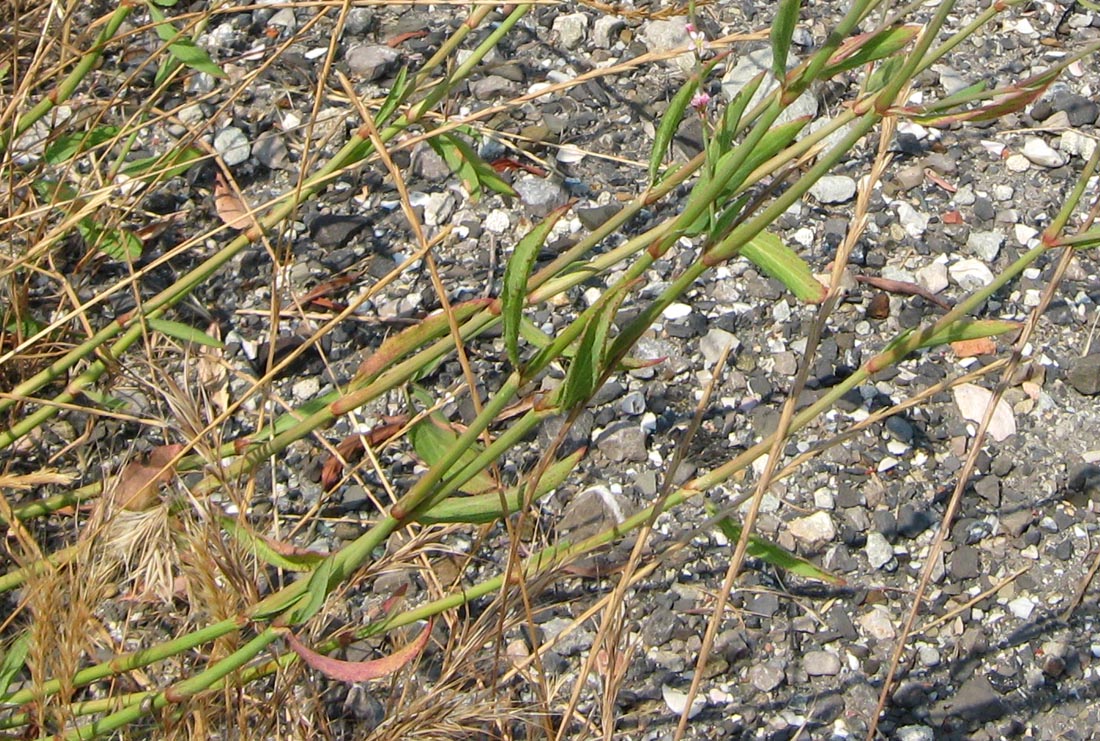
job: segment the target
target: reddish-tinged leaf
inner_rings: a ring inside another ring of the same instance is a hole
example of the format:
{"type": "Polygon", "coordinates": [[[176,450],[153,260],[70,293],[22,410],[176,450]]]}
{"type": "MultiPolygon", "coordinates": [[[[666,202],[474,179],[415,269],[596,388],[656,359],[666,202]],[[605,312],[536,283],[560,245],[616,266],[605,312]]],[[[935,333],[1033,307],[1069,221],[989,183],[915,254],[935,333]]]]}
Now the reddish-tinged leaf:
{"type": "Polygon", "coordinates": [[[523,170],[537,177],[543,178],[547,177],[549,173],[544,169],[533,165],[527,164],[513,158],[504,157],[491,161],[490,166],[497,172],[503,172],[511,170],[523,170]]]}
{"type": "Polygon", "coordinates": [[[361,662],[350,662],[338,660],[313,651],[300,642],[294,634],[288,631],[285,637],[290,647],[307,665],[334,680],[351,683],[368,681],[393,674],[419,655],[427,644],[432,630],[432,624],[430,620],[417,639],[390,655],[379,659],[361,662]]]}
{"type": "Polygon", "coordinates": [[[390,39],[386,43],[388,47],[395,48],[399,46],[406,41],[425,37],[429,34],[427,30],[420,30],[416,31],[411,31],[399,34],[390,39]]]}
{"type": "Polygon", "coordinates": [[[408,420],[408,415],[399,415],[388,419],[384,424],[375,427],[364,435],[351,435],[343,439],[336,447],[339,457],[330,456],[323,466],[321,481],[324,490],[328,491],[339,482],[343,475],[343,461],[353,465],[360,460],[364,451],[363,444],[364,438],[373,447],[383,443],[391,438],[404,427],[408,420]]]}
{"type": "Polygon", "coordinates": [[[178,444],[159,446],[151,451],[146,460],[135,460],[130,462],[123,468],[111,493],[114,502],[126,510],[135,511],[145,511],[159,503],[159,485],[169,481],[176,475],[175,466],[170,464],[184,446],[178,444]]]}
{"type": "Polygon", "coordinates": [[[299,302],[304,305],[312,303],[323,297],[327,297],[350,284],[354,283],[360,277],[359,274],[349,274],[351,275],[340,276],[320,284],[298,299],[299,302]]]}

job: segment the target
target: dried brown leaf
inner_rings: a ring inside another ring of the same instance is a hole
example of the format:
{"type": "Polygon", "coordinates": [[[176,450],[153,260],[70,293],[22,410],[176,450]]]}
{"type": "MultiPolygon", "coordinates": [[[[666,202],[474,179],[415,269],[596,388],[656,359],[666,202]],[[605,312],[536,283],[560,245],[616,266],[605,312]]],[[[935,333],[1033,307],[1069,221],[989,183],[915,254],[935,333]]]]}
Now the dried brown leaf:
{"type": "Polygon", "coordinates": [[[313,651],[300,642],[292,632],[286,632],[286,639],[291,648],[307,665],[334,680],[352,683],[362,682],[383,677],[395,673],[420,654],[429,640],[433,624],[430,620],[419,636],[406,646],[383,658],[360,662],[350,662],[338,660],[313,651]]]}
{"type": "Polygon", "coordinates": [[[121,508],[132,511],[145,511],[159,503],[159,489],[161,484],[169,482],[177,474],[172,461],[183,448],[182,444],[160,445],[153,449],[146,458],[130,461],[120,472],[112,492],[113,501],[121,508]]]}
{"type": "Polygon", "coordinates": [[[215,209],[219,217],[230,228],[242,231],[253,225],[254,221],[247,206],[240,195],[228,184],[220,172],[216,176],[214,192],[215,209]]]}

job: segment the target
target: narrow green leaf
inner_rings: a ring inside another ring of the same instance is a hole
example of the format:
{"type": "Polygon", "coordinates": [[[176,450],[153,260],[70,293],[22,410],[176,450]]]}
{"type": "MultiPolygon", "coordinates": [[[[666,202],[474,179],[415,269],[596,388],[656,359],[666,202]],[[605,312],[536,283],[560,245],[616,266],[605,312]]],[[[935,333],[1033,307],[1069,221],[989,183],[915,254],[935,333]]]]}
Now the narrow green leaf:
{"type": "Polygon", "coordinates": [[[0,697],[6,695],[13,679],[23,668],[31,644],[29,631],[24,631],[9,645],[0,664],[0,697]]]}
{"type": "Polygon", "coordinates": [[[464,183],[472,201],[476,202],[484,187],[509,197],[518,197],[513,188],[505,181],[486,163],[479,157],[474,149],[460,137],[445,133],[431,137],[428,142],[444,159],[452,170],[464,183]]]}
{"type": "Polygon", "coordinates": [[[755,76],[740,90],[726,107],[723,113],[716,135],[720,154],[724,154],[730,149],[734,138],[741,129],[742,118],[745,111],[762,83],[766,73],[762,71],[755,76]]]}
{"type": "Polygon", "coordinates": [[[56,165],[67,161],[78,154],[88,151],[116,137],[119,131],[119,127],[111,126],[101,126],[86,132],[80,132],[62,136],[52,142],[45,150],[44,157],[48,164],[56,165]]]}
{"type": "MultiPolygon", "coordinates": [[[[415,425],[408,431],[408,436],[418,456],[429,466],[433,466],[453,450],[460,435],[451,429],[446,420],[441,414],[432,414],[415,425]]],[[[461,491],[475,495],[497,491],[499,487],[491,475],[484,470],[460,487],[461,491]]],[[[470,446],[449,471],[458,471],[474,460],[481,451],[480,446],[470,446]]]]}
{"type": "Polygon", "coordinates": [[[157,5],[163,7],[174,7],[178,2],[178,0],[151,0],[157,5]]]}
{"type": "Polygon", "coordinates": [[[824,300],[827,294],[827,288],[814,277],[808,264],[781,241],[779,237],[768,232],[762,232],[755,237],[741,248],[740,254],[752,262],[768,275],[779,280],[801,300],[811,303],[819,303],[824,300]]]}
{"type": "Polygon", "coordinates": [[[85,218],[78,222],[77,229],[88,246],[106,254],[121,262],[126,262],[138,259],[142,253],[142,241],[126,230],[101,226],[89,218],[85,218]]]}
{"type": "Polygon", "coordinates": [[[293,611],[288,620],[288,624],[293,625],[301,624],[317,613],[323,605],[327,597],[335,559],[331,556],[321,561],[311,573],[304,598],[293,611]]]}
{"type": "Polygon", "coordinates": [[[504,275],[501,297],[501,305],[504,339],[509,360],[516,369],[520,368],[518,339],[520,335],[523,309],[526,303],[528,281],[539,251],[555,225],[572,205],[566,204],[553,211],[518,242],[507,264],[504,275]]]}
{"type": "Polygon", "coordinates": [[[192,343],[210,347],[219,348],[224,347],[223,343],[200,330],[184,323],[158,318],[147,318],[146,323],[153,329],[165,335],[188,343],[192,343]]]}
{"type": "Polygon", "coordinates": [[[770,38],[772,49],[772,71],[776,79],[781,83],[786,79],[786,61],[789,53],[794,31],[798,20],[801,0],[780,0],[770,33],[770,38]]]}
{"type": "MultiPolygon", "coordinates": [[[[501,510],[501,493],[495,492],[469,497],[450,497],[423,514],[417,515],[415,519],[424,524],[460,523],[485,524],[517,512],[523,504],[529,484],[524,483],[509,489],[504,493],[505,511],[501,510]]],[[[563,483],[579,462],[587,450],[581,449],[549,466],[537,486],[531,502],[537,501],[563,483]]]]}
{"type": "Polygon", "coordinates": [[[699,80],[693,75],[685,82],[674,96],[665,111],[660,124],[656,131],[653,147],[650,156],[648,171],[650,185],[655,183],[665,157],[690,101],[698,89],[699,80]]]}
{"type": "Polygon", "coordinates": [[[199,159],[204,156],[202,151],[193,147],[183,147],[185,148],[172,150],[164,154],[139,159],[129,162],[121,168],[120,172],[130,177],[141,178],[149,177],[154,182],[159,182],[184,173],[199,159]]]}
{"type": "Polygon", "coordinates": [[[886,29],[877,33],[864,33],[849,38],[841,45],[830,59],[821,74],[822,78],[830,77],[840,72],[857,68],[865,64],[892,56],[905,48],[920,31],[921,27],[917,25],[903,25],[886,29]]]}
{"type": "Polygon", "coordinates": [[[588,322],[582,335],[573,360],[570,365],[563,383],[558,403],[563,411],[567,411],[584,402],[596,391],[599,380],[603,373],[605,364],[605,353],[611,326],[631,284],[624,284],[616,287],[604,294],[594,308],[594,312],[588,322]]]}
{"type": "Polygon", "coordinates": [[[295,572],[306,572],[316,567],[325,559],[325,555],[303,550],[277,549],[266,539],[231,517],[225,516],[219,518],[223,527],[238,542],[262,561],[277,568],[295,572]]]}
{"type": "Polygon", "coordinates": [[[376,126],[381,129],[388,121],[390,117],[405,96],[409,85],[408,76],[408,66],[403,66],[397,75],[387,95],[375,117],[376,126]]]}
{"type": "Polygon", "coordinates": [[[120,411],[125,410],[128,406],[127,402],[112,396],[103,393],[91,387],[83,388],[81,393],[102,408],[112,411],[120,411]]]}
{"type": "Polygon", "coordinates": [[[154,29],[162,41],[166,43],[170,54],[186,66],[196,71],[206,73],[218,78],[227,78],[226,74],[210,57],[207,52],[196,45],[194,41],[184,35],[182,31],[177,31],[166,19],[166,15],[151,3],[148,7],[150,15],[156,23],[154,29]]]}
{"type": "Polygon", "coordinates": [[[919,345],[920,348],[927,348],[959,341],[970,340],[1000,335],[1020,329],[1021,323],[1004,320],[973,320],[967,319],[957,321],[948,326],[941,329],[919,345]]]}
{"type": "MultiPolygon", "coordinates": [[[[837,585],[847,584],[845,580],[786,550],[781,547],[755,535],[750,535],[746,553],[771,565],[802,577],[837,585]]],[[[739,542],[742,529],[728,517],[720,517],[714,523],[731,543],[739,542]]],[[[716,517],[717,510],[711,502],[705,502],[705,510],[710,518],[716,517]]]]}

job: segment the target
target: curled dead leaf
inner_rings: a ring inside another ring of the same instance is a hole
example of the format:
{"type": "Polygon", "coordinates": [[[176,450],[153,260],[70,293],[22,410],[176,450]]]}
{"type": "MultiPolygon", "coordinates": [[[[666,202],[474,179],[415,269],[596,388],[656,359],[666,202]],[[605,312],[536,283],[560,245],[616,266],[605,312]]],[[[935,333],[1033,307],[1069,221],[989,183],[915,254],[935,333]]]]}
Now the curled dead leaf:
{"type": "Polygon", "coordinates": [[[214,192],[215,209],[219,217],[228,227],[241,231],[246,230],[254,224],[254,220],[242,198],[226,181],[220,172],[216,176],[214,192]]]}
{"type": "Polygon", "coordinates": [[[418,637],[406,646],[380,659],[357,662],[342,661],[313,651],[304,645],[292,632],[288,631],[285,637],[290,647],[307,665],[334,680],[351,683],[362,682],[383,677],[396,672],[420,654],[429,640],[433,624],[430,620],[418,637]]]}
{"type": "Polygon", "coordinates": [[[125,465],[119,474],[111,491],[111,497],[117,506],[130,511],[145,511],[160,503],[159,493],[160,485],[171,481],[177,472],[173,461],[183,448],[182,444],[161,445],[151,451],[146,458],[131,461],[125,465]]]}

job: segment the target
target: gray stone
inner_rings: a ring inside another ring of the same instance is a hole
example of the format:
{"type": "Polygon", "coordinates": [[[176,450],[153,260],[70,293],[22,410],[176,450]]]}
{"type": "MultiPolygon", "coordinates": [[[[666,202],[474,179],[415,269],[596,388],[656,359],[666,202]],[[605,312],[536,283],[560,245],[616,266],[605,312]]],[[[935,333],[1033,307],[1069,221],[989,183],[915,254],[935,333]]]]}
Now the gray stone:
{"type": "Polygon", "coordinates": [[[258,136],[252,150],[253,154],[258,162],[269,169],[291,169],[288,148],[282,135],[272,131],[268,131],[258,136]]]}
{"type": "Polygon", "coordinates": [[[440,182],[447,181],[452,173],[444,158],[428,145],[422,145],[415,150],[412,159],[413,171],[420,177],[429,182],[440,182]]]}
{"type": "MultiPolygon", "coordinates": [[[[661,53],[688,46],[691,40],[682,17],[670,20],[657,20],[646,22],[638,35],[650,53],[661,53]]],[[[691,72],[695,64],[695,57],[693,52],[686,52],[670,60],[671,64],[686,74],[691,72]]]]}
{"type": "Polygon", "coordinates": [[[899,741],[934,741],[935,737],[933,729],[927,726],[918,725],[902,726],[896,730],[894,736],[899,741]]]}
{"type": "Polygon", "coordinates": [[[864,549],[865,553],[872,568],[880,569],[890,563],[894,558],[893,548],[884,536],[878,532],[872,532],[867,535],[866,543],[864,549]]]}
{"type": "Polygon", "coordinates": [[[625,26],[625,22],[623,18],[617,16],[601,14],[597,19],[593,25],[592,40],[594,45],[599,48],[608,49],[612,47],[616,42],[620,33],[625,26]]]}
{"type": "Polygon", "coordinates": [[[1077,156],[1087,159],[1091,158],[1097,145],[1093,138],[1086,136],[1075,130],[1067,130],[1062,132],[1060,140],[1060,151],[1068,155],[1077,156]]]}
{"type": "Polygon", "coordinates": [[[384,77],[396,70],[400,57],[400,53],[394,49],[384,45],[358,45],[349,50],[346,57],[346,62],[351,73],[364,81],[375,81],[384,77]]]}
{"type": "MultiPolygon", "coordinates": [[[[764,80],[749,104],[750,108],[758,103],[779,85],[771,73],[772,51],[769,46],[748,53],[740,58],[737,63],[723,76],[722,87],[724,95],[730,100],[756,76],[761,72],[765,72],[764,80]]],[[[812,93],[806,92],[795,101],[779,116],[778,123],[785,123],[803,116],[816,116],[818,109],[818,102],[812,93]]],[[[791,54],[787,58],[787,68],[789,69],[798,63],[798,58],[791,54]]]]}
{"type": "Polygon", "coordinates": [[[951,553],[949,561],[949,571],[952,577],[958,580],[970,580],[978,577],[981,572],[979,553],[975,547],[963,545],[958,547],[951,553]]]}
{"type": "Polygon", "coordinates": [[[646,437],[644,430],[636,423],[620,423],[607,428],[597,441],[597,447],[604,456],[614,462],[631,461],[639,462],[647,460],[646,437]]]}
{"type": "Polygon", "coordinates": [[[1002,717],[1007,709],[1003,701],[986,678],[977,673],[964,683],[953,698],[948,699],[952,715],[956,715],[970,721],[981,723],[992,721],[1002,717]]]}
{"type": "Polygon", "coordinates": [[[213,144],[214,148],[222,158],[226,165],[233,166],[243,163],[249,158],[251,151],[251,146],[247,137],[241,129],[232,126],[221,130],[215,137],[213,144]]]}
{"type": "Polygon", "coordinates": [[[807,674],[811,676],[834,676],[838,674],[842,667],[840,658],[834,654],[830,652],[822,650],[808,651],[802,658],[802,665],[807,674]]]}
{"type": "Polygon", "coordinates": [[[1078,393],[1088,396],[1100,394],[1100,354],[1093,354],[1073,360],[1067,374],[1067,381],[1078,393]]]}
{"type": "Polygon", "coordinates": [[[977,259],[969,258],[954,263],[948,270],[951,276],[963,289],[974,290],[989,285],[994,279],[993,274],[984,263],[977,259]]]}
{"type": "Polygon", "coordinates": [[[575,211],[577,218],[586,229],[593,231],[597,229],[617,214],[622,210],[622,205],[618,203],[610,203],[602,206],[579,208],[575,211]]]}
{"type": "Polygon", "coordinates": [[[937,261],[919,269],[916,273],[917,283],[933,294],[937,294],[947,288],[949,284],[948,271],[944,263],[937,261]]]}
{"type": "Polygon", "coordinates": [[[906,192],[920,186],[923,183],[925,175],[923,166],[917,164],[901,167],[894,176],[899,188],[902,192],[906,192]]]}
{"type": "Polygon", "coordinates": [[[771,692],[780,686],[785,678],[785,666],[775,658],[763,663],[756,664],[749,670],[749,680],[757,690],[764,692],[771,692]]]}
{"type": "Polygon", "coordinates": [[[724,351],[728,348],[732,356],[740,346],[740,342],[734,334],[713,326],[700,341],[700,351],[708,367],[713,367],[718,361],[724,351]]]}
{"type": "Polygon", "coordinates": [[[588,25],[588,18],[586,14],[579,12],[559,15],[553,20],[552,31],[557,34],[560,44],[565,48],[571,50],[575,49],[583,43],[588,25]]]}
{"type": "Polygon", "coordinates": [[[977,257],[987,263],[991,263],[995,261],[1005,240],[1005,236],[997,231],[972,231],[968,239],[967,244],[968,250],[977,257]]]}
{"type": "Polygon", "coordinates": [[[833,540],[836,535],[835,527],[828,513],[819,511],[808,516],[792,520],[788,526],[791,534],[797,539],[805,543],[811,544],[827,542],[833,540]]]}
{"type": "Polygon", "coordinates": [[[566,203],[569,197],[568,193],[560,181],[554,178],[543,178],[530,174],[525,174],[513,183],[514,189],[533,215],[541,218],[546,216],[554,209],[566,203]]]}
{"type": "Polygon", "coordinates": [[[851,200],[856,195],[857,183],[853,178],[842,175],[826,175],[819,179],[810,189],[810,193],[819,203],[826,204],[844,203],[851,200]]]}
{"type": "Polygon", "coordinates": [[[1025,143],[1022,152],[1023,156],[1031,163],[1045,167],[1054,168],[1064,165],[1068,159],[1066,155],[1055,150],[1040,137],[1029,137],[1025,143]]]}
{"type": "Polygon", "coordinates": [[[469,82],[469,89],[472,96],[476,99],[482,101],[490,101],[500,97],[507,97],[513,94],[516,88],[516,84],[504,77],[494,74],[469,82]]]}
{"type": "Polygon", "coordinates": [[[558,524],[558,530],[563,533],[569,542],[578,542],[623,522],[630,515],[629,503],[619,495],[614,494],[605,486],[593,486],[576,495],[568,504],[558,524]]]}
{"type": "Polygon", "coordinates": [[[424,223],[428,226],[439,226],[447,223],[454,211],[456,204],[454,195],[450,192],[430,193],[424,208],[424,223]]]}
{"type": "Polygon", "coordinates": [[[906,234],[915,239],[922,237],[927,229],[930,222],[930,215],[919,212],[911,205],[904,201],[896,201],[896,207],[899,223],[903,227],[906,234]]]}
{"type": "Polygon", "coordinates": [[[332,249],[346,246],[351,241],[370,224],[370,220],[363,216],[335,214],[323,214],[314,218],[308,225],[311,237],[318,246],[327,249],[332,249]]]}

